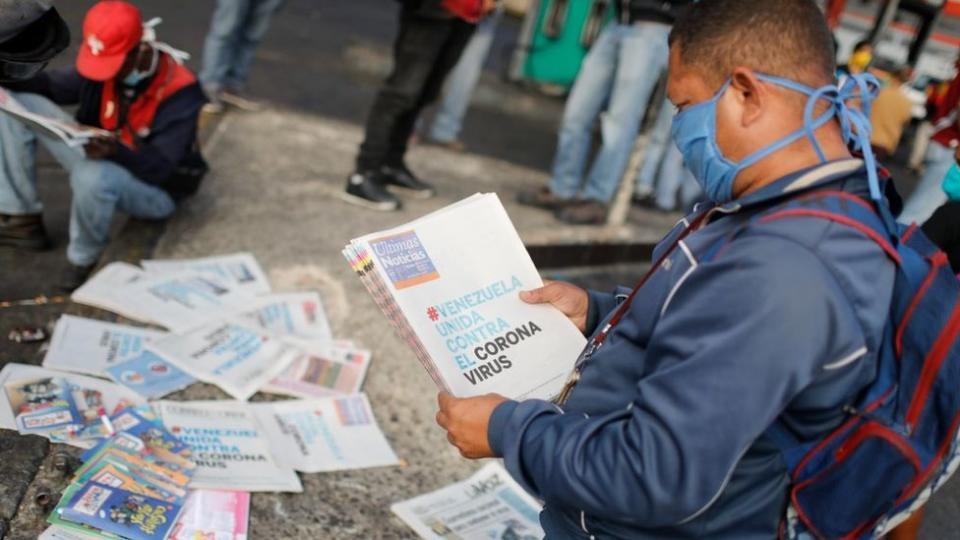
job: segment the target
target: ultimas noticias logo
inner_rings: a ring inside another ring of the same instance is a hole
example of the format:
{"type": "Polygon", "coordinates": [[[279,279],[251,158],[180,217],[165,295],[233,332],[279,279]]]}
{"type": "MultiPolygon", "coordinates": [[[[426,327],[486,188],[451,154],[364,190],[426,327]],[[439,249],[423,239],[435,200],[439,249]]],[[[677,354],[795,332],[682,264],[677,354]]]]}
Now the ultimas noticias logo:
{"type": "Polygon", "coordinates": [[[371,241],[370,245],[385,272],[395,287],[399,290],[428,282],[439,278],[440,276],[417,235],[413,230],[371,241]]]}

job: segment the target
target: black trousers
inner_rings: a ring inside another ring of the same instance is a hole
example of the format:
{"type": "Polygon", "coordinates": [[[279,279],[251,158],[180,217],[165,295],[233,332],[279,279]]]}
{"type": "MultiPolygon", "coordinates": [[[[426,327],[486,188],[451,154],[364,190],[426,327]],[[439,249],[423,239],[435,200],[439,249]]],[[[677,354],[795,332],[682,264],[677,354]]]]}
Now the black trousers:
{"type": "Polygon", "coordinates": [[[366,126],[365,141],[361,144],[356,166],[359,173],[384,166],[401,164],[420,112],[439,96],[446,76],[455,65],[474,31],[475,25],[456,19],[441,19],[419,16],[401,9],[399,31],[394,46],[394,68],[381,88],[371,108],[366,126]]]}
{"type": "Polygon", "coordinates": [[[932,241],[948,255],[952,269],[960,274],[960,202],[948,202],[937,209],[927,222],[923,224],[922,229],[927,236],[932,241]]]}

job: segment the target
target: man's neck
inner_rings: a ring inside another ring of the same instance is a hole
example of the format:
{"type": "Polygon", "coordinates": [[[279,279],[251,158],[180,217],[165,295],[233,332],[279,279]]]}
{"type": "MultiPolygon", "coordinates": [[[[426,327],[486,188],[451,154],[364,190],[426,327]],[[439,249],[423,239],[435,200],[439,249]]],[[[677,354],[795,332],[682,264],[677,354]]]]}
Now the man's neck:
{"type": "MultiPolygon", "coordinates": [[[[754,165],[742,171],[735,182],[733,189],[736,199],[754,192],[789,175],[823,163],[808,140],[804,138],[771,155],[766,157],[754,165]]],[[[817,140],[827,162],[843,159],[847,159],[851,157],[850,151],[842,140],[838,131],[822,134],[818,131],[817,140]]]]}

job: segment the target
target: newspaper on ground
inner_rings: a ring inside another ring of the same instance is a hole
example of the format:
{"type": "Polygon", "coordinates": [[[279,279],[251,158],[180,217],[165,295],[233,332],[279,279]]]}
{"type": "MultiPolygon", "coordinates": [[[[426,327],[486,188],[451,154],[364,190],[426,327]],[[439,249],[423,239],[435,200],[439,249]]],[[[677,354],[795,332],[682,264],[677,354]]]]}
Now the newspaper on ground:
{"type": "Polygon", "coordinates": [[[106,372],[109,367],[138,355],[143,349],[144,343],[160,338],[165,333],[154,330],[64,314],[57,322],[42,365],[49,368],[71,371],[99,376],[107,376],[106,372]]]}
{"type": "Polygon", "coordinates": [[[231,254],[192,259],[164,259],[142,260],[141,264],[148,273],[155,274],[169,274],[186,270],[191,270],[211,275],[236,289],[246,292],[251,295],[257,295],[269,293],[272,289],[261,267],[252,254],[243,252],[231,254]]]}
{"type": "Polygon", "coordinates": [[[108,375],[118,383],[126,387],[147,399],[156,399],[187,387],[198,380],[149,350],[143,350],[136,356],[110,366],[107,370],[108,375]]]}
{"type": "Polygon", "coordinates": [[[391,506],[391,510],[424,540],[447,540],[451,538],[462,540],[488,540],[492,539],[537,540],[545,537],[539,523],[540,503],[524,491],[509,475],[499,462],[491,462],[466,480],[391,506]]]}
{"type": "Polygon", "coordinates": [[[246,540],[248,532],[250,494],[246,492],[211,490],[192,490],[188,496],[183,510],[172,530],[167,540],[246,540]]]}
{"type": "Polygon", "coordinates": [[[149,275],[121,289],[126,305],[135,306],[136,311],[144,315],[147,319],[167,328],[172,332],[181,333],[194,329],[210,321],[240,310],[249,305],[253,298],[247,291],[243,291],[210,274],[187,270],[167,274],[149,275]]]}
{"type": "Polygon", "coordinates": [[[152,323],[148,316],[137,310],[137,306],[126,300],[124,291],[127,286],[145,277],[146,273],[141,268],[125,262],[113,262],[105,266],[72,293],[71,300],[77,303],[88,305],[117,313],[125,317],[147,323],[152,323]]]}
{"type": "Polygon", "coordinates": [[[224,320],[181,334],[172,334],[148,345],[148,349],[200,380],[216,385],[238,400],[246,400],[283,371],[303,352],[291,344],[284,342],[272,335],[233,320],[224,320]]]}
{"type": "Polygon", "coordinates": [[[23,415],[19,423],[23,425],[27,419],[32,419],[33,432],[59,442],[83,448],[89,448],[95,444],[94,438],[84,438],[83,433],[84,429],[96,427],[102,411],[108,413],[120,407],[145,404],[144,400],[137,394],[117,384],[93,377],[36,366],[14,363],[9,363],[0,370],[0,387],[5,391],[0,403],[0,428],[18,430],[18,416],[23,415]],[[69,427],[76,418],[77,413],[82,420],[83,427],[79,429],[69,427]],[[34,405],[51,404],[49,412],[34,405]],[[60,431],[52,424],[60,424],[60,427],[69,428],[67,432],[60,431]],[[70,392],[68,396],[62,393],[68,384],[70,392]],[[51,429],[45,429],[39,424],[45,424],[51,429]],[[44,412],[53,413],[44,418],[44,412]]]}
{"type": "Polygon", "coordinates": [[[371,360],[371,351],[356,348],[351,343],[343,344],[334,343],[321,353],[308,353],[300,355],[282,372],[259,390],[265,392],[287,395],[307,399],[352,394],[359,392],[371,360]]]}
{"type": "Polygon", "coordinates": [[[0,87],[0,112],[10,115],[34,130],[47,137],[59,139],[71,147],[81,146],[86,143],[92,138],[97,137],[113,138],[113,134],[108,131],[90,126],[84,126],[74,122],[65,122],[61,120],[44,116],[30,111],[21,104],[7,89],[0,87]]]}
{"type": "Polygon", "coordinates": [[[301,492],[302,488],[299,478],[293,468],[280,465],[273,459],[268,442],[253,413],[247,406],[230,401],[212,401],[182,402],[160,401],[156,406],[163,424],[173,433],[193,449],[192,459],[198,465],[190,487],[196,489],[214,489],[257,492],[270,491],[301,492]]]}
{"type": "Polygon", "coordinates": [[[385,466],[398,464],[398,460],[377,423],[367,398],[363,393],[350,396],[312,400],[301,400],[251,404],[251,408],[262,426],[276,461],[302,472],[310,473],[385,466]]]}
{"type": "Polygon", "coordinates": [[[343,253],[402,339],[406,340],[438,386],[461,398],[495,392],[513,399],[530,398],[550,399],[559,393],[586,339],[562,313],[548,305],[529,305],[520,300],[518,292],[542,286],[542,280],[496,194],[478,194],[407,224],[352,240],[343,253]]]}
{"type": "Polygon", "coordinates": [[[325,346],[334,339],[319,295],[315,292],[293,292],[291,293],[276,293],[258,297],[251,310],[243,312],[242,317],[260,328],[311,347],[325,346]]]}

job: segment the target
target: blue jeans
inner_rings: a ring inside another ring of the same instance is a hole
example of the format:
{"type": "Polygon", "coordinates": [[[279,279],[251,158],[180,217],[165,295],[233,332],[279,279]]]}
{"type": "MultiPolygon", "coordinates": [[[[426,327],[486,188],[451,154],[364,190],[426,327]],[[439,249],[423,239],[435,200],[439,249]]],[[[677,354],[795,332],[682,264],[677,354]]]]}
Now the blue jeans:
{"type": "Polygon", "coordinates": [[[559,198],[570,199],[579,195],[584,199],[608,203],[614,196],[630,155],[642,115],[668,58],[668,26],[654,23],[627,25],[610,23],[602,32],[586,57],[566,104],[550,185],[551,192],[559,198]],[[581,190],[587,155],[590,149],[592,125],[606,102],[607,108],[601,119],[602,144],[581,190]]]}
{"type": "Polygon", "coordinates": [[[210,94],[225,89],[239,90],[245,86],[256,48],[262,40],[269,27],[272,15],[281,7],[285,0],[218,0],[212,19],[210,29],[205,40],[203,56],[203,64],[199,76],[204,87],[210,94]]]}
{"type": "MultiPolygon", "coordinates": [[[[70,241],[67,251],[68,260],[74,265],[85,266],[95,263],[107,243],[112,219],[117,208],[137,218],[164,219],[174,212],[175,204],[171,197],[161,189],[138,180],[126,169],[112,161],[87,159],[80,148],[71,147],[59,140],[37,134],[25,125],[4,114],[0,114],[0,213],[12,215],[38,214],[43,208],[36,189],[35,156],[37,142],[43,145],[69,173],[70,186],[73,192],[69,230],[70,241]]],[[[46,116],[68,121],[74,121],[68,114],[46,98],[38,95],[13,93],[14,97],[28,110],[46,116]]]]}
{"type": "Polygon", "coordinates": [[[672,123],[676,113],[675,107],[666,98],[658,114],[657,121],[653,129],[643,162],[636,179],[637,191],[655,192],[655,205],[660,209],[671,211],[678,207],[678,191],[680,198],[679,205],[681,209],[686,209],[700,197],[701,189],[692,173],[684,166],[682,154],[673,142],[671,133],[672,123]]]}
{"type": "Polygon", "coordinates": [[[922,224],[932,215],[935,210],[947,201],[947,197],[942,188],[942,184],[948,170],[955,161],[954,150],[931,140],[924,158],[925,169],[920,181],[915,190],[907,200],[899,219],[903,223],[915,223],[922,224]]]}
{"type": "Polygon", "coordinates": [[[492,45],[498,24],[502,15],[502,8],[500,8],[480,22],[455,67],[448,76],[445,95],[433,120],[429,137],[435,141],[446,143],[457,140],[462,127],[463,119],[469,106],[472,94],[482,72],[483,67],[492,45]]]}

